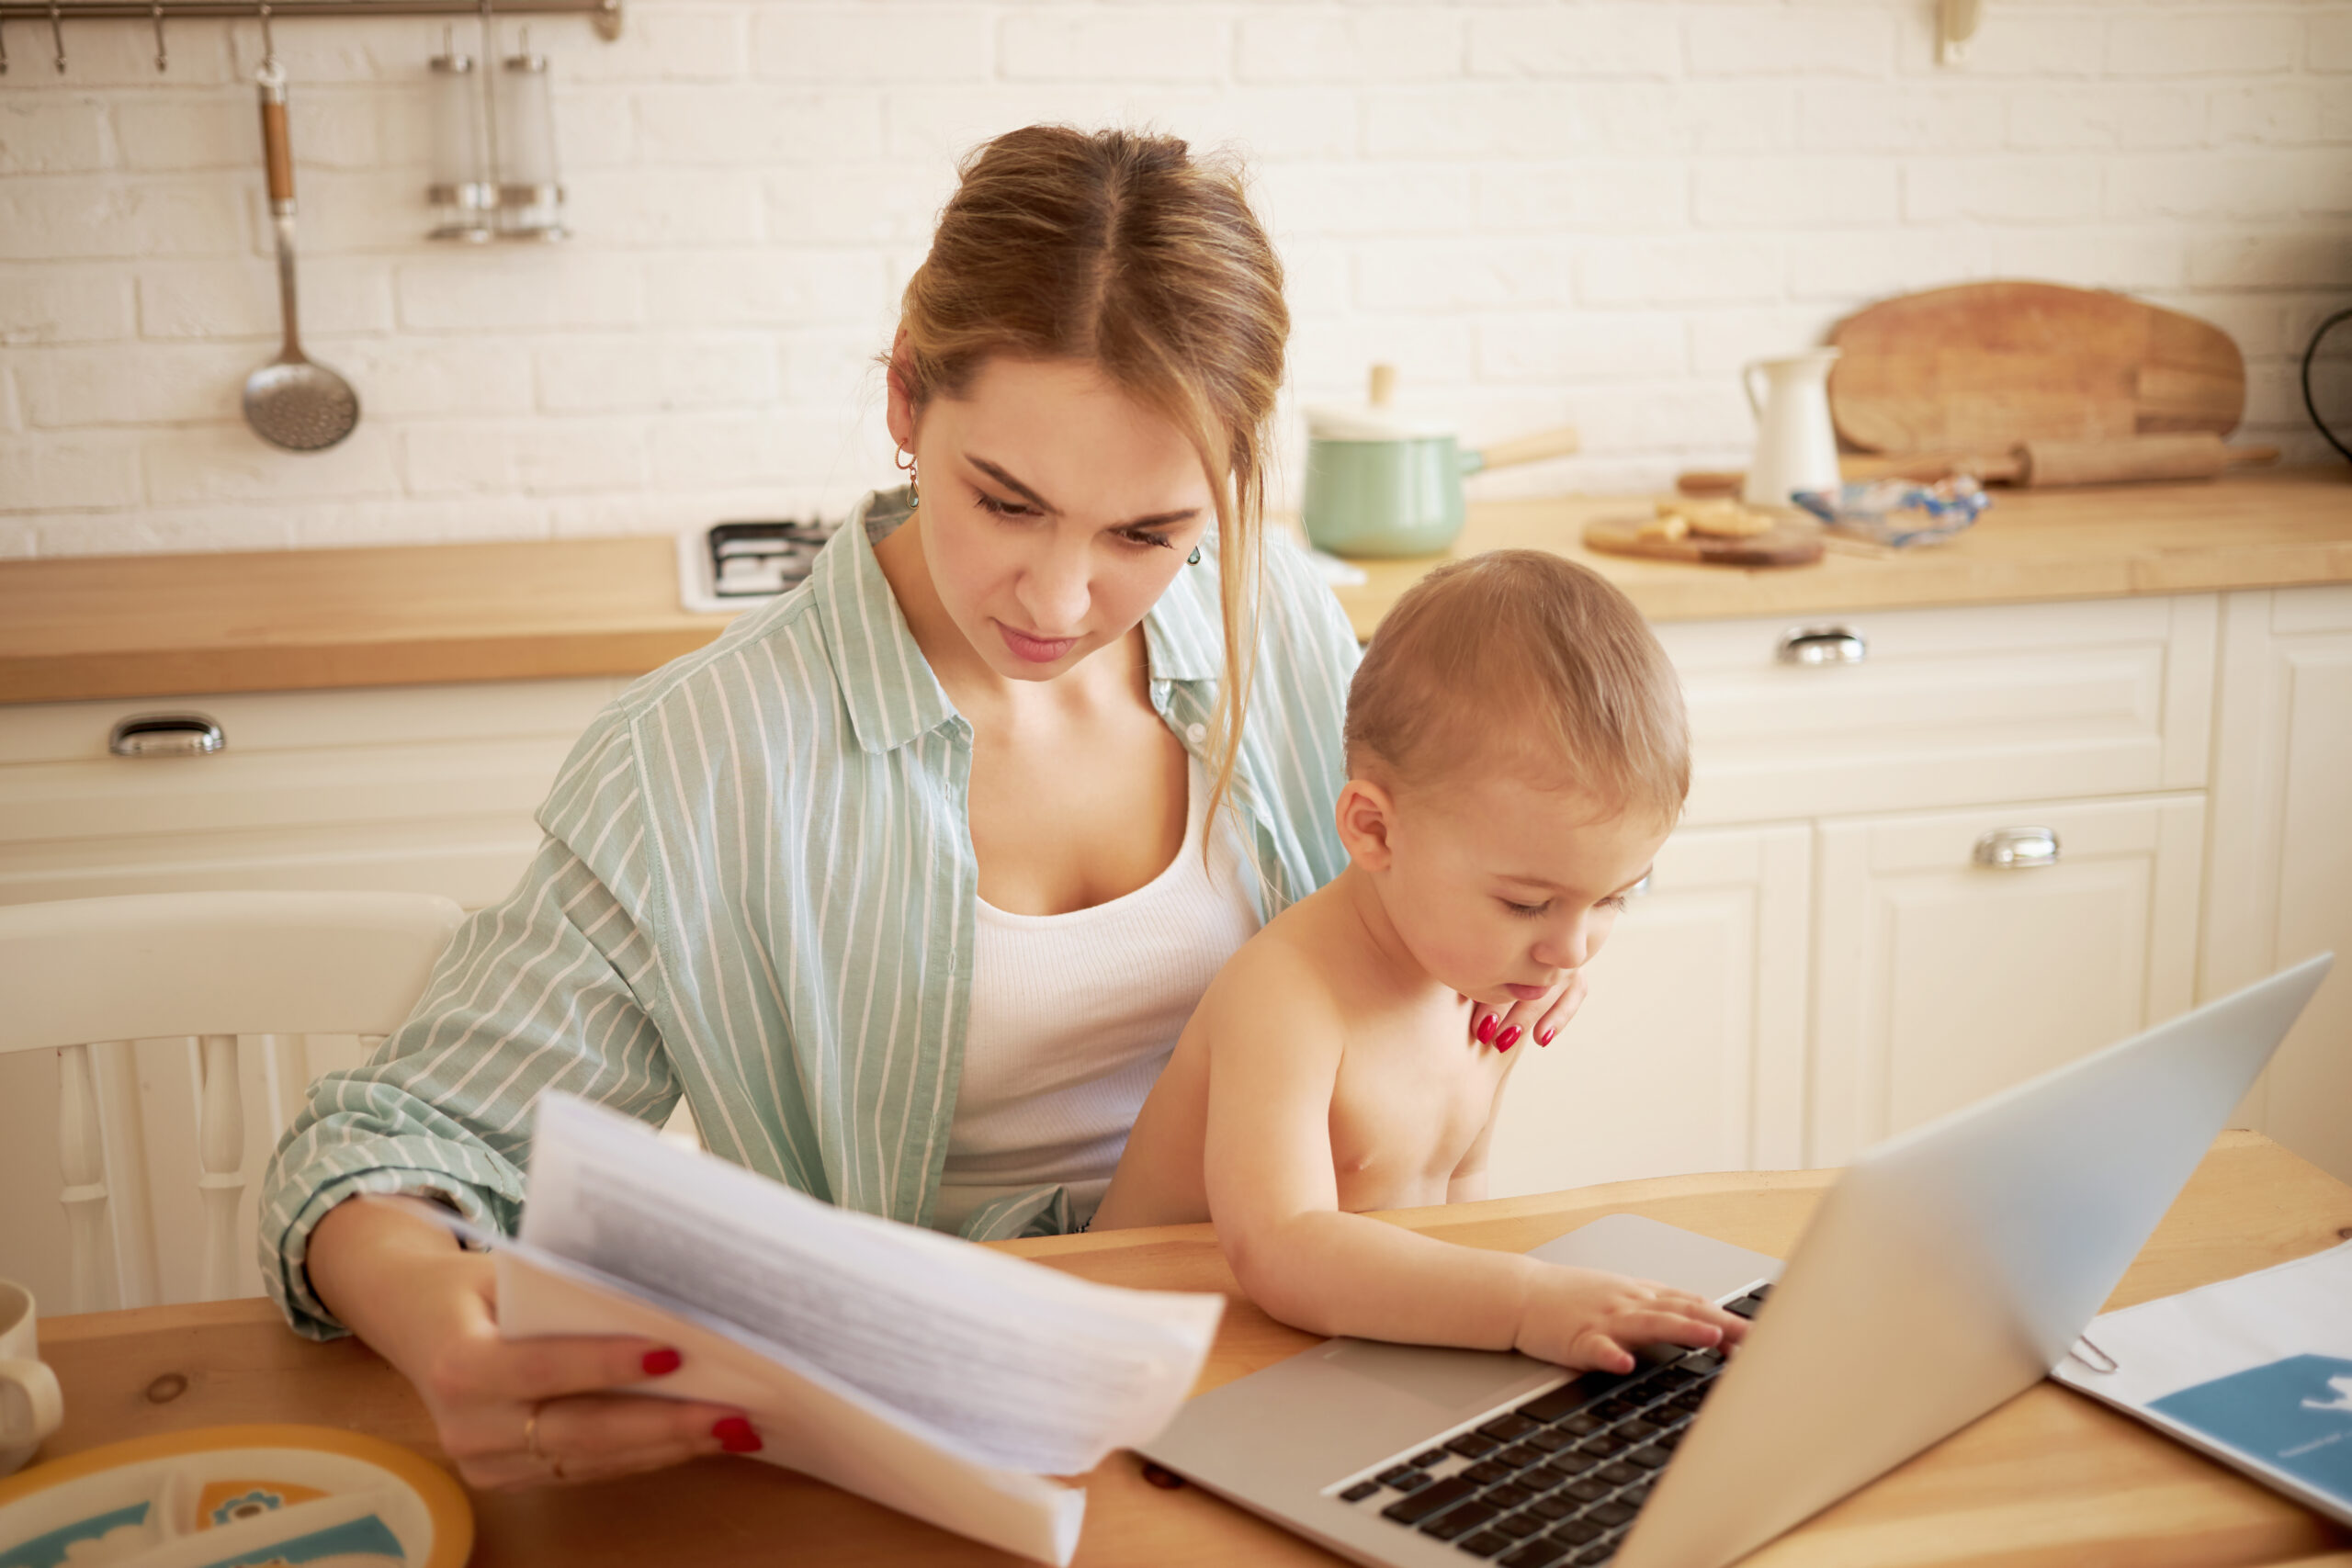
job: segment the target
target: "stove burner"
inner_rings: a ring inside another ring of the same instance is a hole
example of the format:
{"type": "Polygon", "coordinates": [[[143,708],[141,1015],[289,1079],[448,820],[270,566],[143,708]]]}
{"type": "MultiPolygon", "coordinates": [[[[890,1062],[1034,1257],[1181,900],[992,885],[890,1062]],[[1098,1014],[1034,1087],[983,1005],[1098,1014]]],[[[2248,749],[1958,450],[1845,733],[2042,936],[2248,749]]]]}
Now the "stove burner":
{"type": "Polygon", "coordinates": [[[777,596],[807,579],[817,554],[838,529],[839,524],[777,520],[724,522],[711,526],[707,536],[714,597],[726,603],[777,596]]]}

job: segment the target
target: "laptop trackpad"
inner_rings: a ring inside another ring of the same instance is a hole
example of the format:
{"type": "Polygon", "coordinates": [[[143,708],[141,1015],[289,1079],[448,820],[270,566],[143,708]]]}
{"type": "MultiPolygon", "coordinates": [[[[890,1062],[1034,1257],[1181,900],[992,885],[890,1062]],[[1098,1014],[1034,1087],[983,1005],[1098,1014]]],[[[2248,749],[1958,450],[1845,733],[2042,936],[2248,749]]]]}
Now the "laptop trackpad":
{"type": "Polygon", "coordinates": [[[1444,1412],[1498,1404],[1515,1385],[1533,1385],[1557,1377],[1557,1369],[1519,1354],[1432,1348],[1343,1339],[1334,1341],[1322,1354],[1326,1364],[1426,1402],[1444,1412]]]}

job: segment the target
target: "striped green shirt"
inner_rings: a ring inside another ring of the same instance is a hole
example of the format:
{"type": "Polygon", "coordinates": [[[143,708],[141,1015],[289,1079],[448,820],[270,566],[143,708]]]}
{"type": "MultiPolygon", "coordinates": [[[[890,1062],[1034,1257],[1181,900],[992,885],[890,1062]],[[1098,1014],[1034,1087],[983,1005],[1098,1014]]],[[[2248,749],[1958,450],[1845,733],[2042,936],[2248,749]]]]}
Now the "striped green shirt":
{"type": "MultiPolygon", "coordinates": [[[[739,620],[713,644],[637,682],[590,725],[537,816],[547,837],[514,892],[468,919],[436,966],[414,1014],[361,1068],[322,1077],[277,1148],[261,1200],[262,1272],[296,1329],[317,1338],[343,1332],[311,1292],[302,1262],[310,1229],[334,1203],[357,1191],[439,1191],[476,1221],[512,1232],[519,1219],[534,1100],[553,1086],[657,1122],[684,1096],[712,1152],[841,1206],[923,1224],[940,1183],[960,1073],[978,881],[966,810],[973,736],[916,648],[872,548],[909,513],[904,491],[869,495],[795,591],[739,620]]],[[[1357,647],[1334,599],[1294,548],[1268,547],[1258,669],[1232,795],[1260,879],[1262,918],[1325,883],[1344,863],[1333,826],[1345,694],[1357,647]]],[[[1214,541],[1146,616],[1150,700],[1191,753],[1204,753],[1223,659],[1214,541]]],[[[992,1201],[962,1227],[977,1238],[1059,1232],[1070,1224],[1059,1188],[992,1201]]]]}

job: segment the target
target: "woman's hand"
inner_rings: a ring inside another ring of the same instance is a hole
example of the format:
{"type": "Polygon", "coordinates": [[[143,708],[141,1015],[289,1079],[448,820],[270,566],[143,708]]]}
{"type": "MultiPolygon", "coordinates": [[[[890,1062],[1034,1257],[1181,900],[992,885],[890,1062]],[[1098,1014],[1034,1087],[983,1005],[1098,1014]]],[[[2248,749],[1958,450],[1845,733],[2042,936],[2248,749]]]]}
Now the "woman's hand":
{"type": "Polygon", "coordinates": [[[1550,993],[1532,1000],[1515,1001],[1506,1010],[1473,1001],[1469,1018],[1470,1034],[1479,1042],[1506,1052],[1530,1036],[1540,1045],[1548,1046],[1580,1008],[1589,989],[1581,970],[1572,970],[1550,993]]]}
{"type": "Polygon", "coordinates": [[[636,1337],[557,1337],[509,1341],[497,1330],[494,1265],[487,1256],[461,1251],[446,1228],[410,1201],[339,1203],[311,1232],[307,1265],[312,1288],[330,1310],[414,1385],[435,1423],[439,1441],[469,1485],[493,1490],[599,1479],[661,1468],[707,1453],[757,1451],[761,1440],[741,1409],[633,1394],[618,1391],[678,1368],[678,1351],[636,1337]]]}
{"type": "Polygon", "coordinates": [[[1631,1372],[1636,1364],[1633,1350],[1643,1345],[1665,1343],[1703,1349],[1737,1344],[1746,1333],[1747,1322],[1699,1296],[1649,1281],[1591,1269],[1544,1265],[1530,1287],[1514,1348],[1526,1354],[1573,1370],[1631,1372]]]}

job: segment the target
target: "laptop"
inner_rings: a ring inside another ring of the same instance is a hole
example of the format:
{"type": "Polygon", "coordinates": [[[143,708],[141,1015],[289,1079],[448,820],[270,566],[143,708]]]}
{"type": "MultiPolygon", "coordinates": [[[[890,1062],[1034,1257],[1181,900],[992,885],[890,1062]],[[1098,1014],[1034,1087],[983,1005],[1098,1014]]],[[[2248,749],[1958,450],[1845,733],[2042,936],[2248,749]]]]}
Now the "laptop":
{"type": "Polygon", "coordinates": [[[2321,954],[2234,995],[1878,1145],[1840,1173],[1787,1263],[1635,1215],[1609,1215],[1532,1250],[1536,1258],[1642,1276],[1703,1294],[1752,1322],[1745,1345],[1730,1356],[1653,1347],[1632,1373],[1578,1375],[1517,1355],[1335,1339],[1193,1399],[1143,1457],[1355,1561],[1394,1568],[1463,1568],[1482,1560],[1514,1568],[1722,1568],[2023,1390],[2058,1363],[2106,1299],[2324,977],[2333,955],[2321,954]]]}

